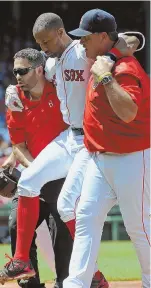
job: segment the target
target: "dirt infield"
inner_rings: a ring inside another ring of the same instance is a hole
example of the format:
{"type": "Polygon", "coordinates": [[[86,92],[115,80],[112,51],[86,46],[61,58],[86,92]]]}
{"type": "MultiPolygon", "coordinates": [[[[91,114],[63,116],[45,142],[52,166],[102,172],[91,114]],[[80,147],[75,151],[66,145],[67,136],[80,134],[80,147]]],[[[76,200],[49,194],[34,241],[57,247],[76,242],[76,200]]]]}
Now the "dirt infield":
{"type": "Polygon", "coordinates": [[[110,288],[139,288],[143,287],[141,286],[141,282],[139,281],[125,281],[127,282],[123,281],[119,281],[121,282],[110,282],[110,288]]]}
{"type": "MultiPolygon", "coordinates": [[[[110,282],[110,288],[141,288],[141,282],[139,281],[125,281],[127,282],[122,281],[120,282],[110,282]]],[[[8,284],[4,284],[6,285],[0,286],[0,287],[5,288],[16,288],[19,286],[15,283],[10,283],[8,284]]],[[[47,283],[46,286],[46,288],[51,288],[53,287],[53,283],[47,283]]]]}

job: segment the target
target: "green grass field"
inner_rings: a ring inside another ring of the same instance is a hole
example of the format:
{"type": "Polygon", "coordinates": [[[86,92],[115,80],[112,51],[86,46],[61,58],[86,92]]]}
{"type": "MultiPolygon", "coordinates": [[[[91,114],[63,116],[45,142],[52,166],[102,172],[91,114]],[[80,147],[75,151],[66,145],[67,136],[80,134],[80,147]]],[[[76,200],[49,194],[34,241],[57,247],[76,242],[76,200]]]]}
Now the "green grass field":
{"type": "MultiPolygon", "coordinates": [[[[130,241],[119,241],[117,242],[109,241],[107,242],[102,242],[102,243],[98,259],[98,263],[99,267],[103,273],[104,273],[108,280],[112,281],[125,280],[140,280],[141,278],[140,266],[139,265],[134,248],[130,241]]],[[[49,269],[45,261],[40,254],[41,253],[38,253],[39,265],[40,274],[42,283],[44,281],[49,281],[54,279],[54,275],[49,269]]],[[[5,253],[11,255],[10,250],[10,246],[8,245],[0,245],[0,267],[2,267],[7,261],[4,256],[5,253]]]]}

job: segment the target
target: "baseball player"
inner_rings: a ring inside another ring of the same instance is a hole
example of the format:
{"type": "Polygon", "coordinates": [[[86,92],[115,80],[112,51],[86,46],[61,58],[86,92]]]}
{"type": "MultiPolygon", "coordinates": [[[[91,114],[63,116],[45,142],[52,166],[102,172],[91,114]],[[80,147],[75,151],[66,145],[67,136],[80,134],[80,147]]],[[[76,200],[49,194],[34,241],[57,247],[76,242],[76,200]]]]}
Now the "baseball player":
{"type": "MultiPolygon", "coordinates": [[[[13,146],[13,150],[17,159],[24,167],[28,167],[33,160],[46,145],[62,131],[68,126],[63,122],[62,115],[60,111],[60,104],[56,94],[56,88],[44,78],[43,71],[45,61],[42,54],[38,51],[34,49],[23,49],[15,54],[14,59],[14,69],[13,71],[18,83],[17,87],[20,99],[23,107],[22,111],[15,111],[7,110],[7,124],[13,146]],[[55,122],[51,128],[50,126],[53,120],[55,122]],[[45,117],[43,114],[43,110],[46,112],[45,117]],[[36,83],[36,87],[32,86],[36,83]],[[31,73],[27,73],[31,70],[31,73]]],[[[45,218],[50,230],[55,256],[56,279],[55,288],[62,288],[62,282],[67,276],[70,257],[72,249],[72,239],[66,226],[61,220],[57,211],[57,199],[61,189],[64,179],[60,179],[55,181],[49,182],[41,189],[39,218],[37,228],[45,218]]],[[[12,208],[9,220],[9,225],[12,253],[14,256],[16,243],[16,225],[18,225],[20,230],[22,228],[22,224],[19,219],[16,219],[17,207],[20,209],[18,202],[18,196],[16,193],[12,203],[12,208]]],[[[26,281],[20,281],[19,286],[26,288],[37,288],[44,287],[44,284],[40,284],[37,262],[35,239],[36,235],[34,235],[34,238],[31,244],[30,255],[32,263],[36,272],[36,276],[26,281]]],[[[12,153],[3,165],[3,168],[14,167],[16,162],[12,153]]],[[[49,253],[51,244],[50,239],[47,241],[43,240],[43,245],[46,245],[47,253],[49,253]]],[[[45,227],[43,222],[42,227],[43,237],[45,237],[45,227]]],[[[28,234],[28,225],[25,232],[28,234]]],[[[29,222],[32,220],[26,216],[29,222]]],[[[11,263],[7,264],[11,266],[11,263]]],[[[26,235],[25,236],[28,242],[26,235]]]]}
{"type": "MultiPolygon", "coordinates": [[[[82,18],[78,29],[70,32],[71,35],[81,37],[81,43],[85,48],[87,57],[96,59],[91,69],[92,74],[88,84],[86,96],[86,103],[84,117],[84,143],[91,157],[87,166],[79,204],[76,213],[76,232],[73,250],[70,263],[69,276],[63,283],[63,287],[67,288],[90,287],[91,282],[100,244],[100,227],[102,235],[103,227],[107,214],[114,205],[118,203],[120,207],[126,229],[134,245],[141,267],[143,288],[149,288],[151,284],[150,272],[150,213],[149,188],[150,184],[149,177],[150,147],[150,99],[149,78],[137,60],[133,56],[126,57],[122,57],[115,63],[108,58],[103,56],[115,43],[109,38],[108,31],[114,30],[116,26],[115,18],[110,14],[105,11],[98,9],[94,9],[85,13],[82,18]]],[[[70,181],[74,176],[70,172],[70,181]]],[[[76,179],[74,179],[73,184],[73,192],[76,179]]],[[[78,164],[74,163],[78,171],[78,164]]]]}
{"type": "MultiPolygon", "coordinates": [[[[62,20],[58,15],[51,13],[44,13],[37,18],[33,28],[33,34],[36,41],[47,55],[56,59],[51,60],[50,58],[46,64],[46,77],[50,79],[54,76],[54,69],[56,74],[57,92],[64,121],[71,126],[63,132],[42,151],[30,165],[27,169],[24,170],[18,184],[19,202],[22,208],[25,206],[24,200],[27,204],[25,213],[31,214],[30,228],[28,228],[28,238],[32,240],[34,228],[37,222],[38,204],[40,189],[46,182],[61,178],[66,176],[74,158],[81,162],[81,168],[79,172],[79,183],[75,184],[73,193],[69,195],[68,192],[59,202],[59,211],[62,211],[61,217],[66,223],[72,235],[74,234],[75,205],[80,194],[80,190],[87,161],[89,160],[89,154],[86,150],[83,154],[83,134],[82,123],[85,101],[85,92],[90,74],[90,67],[93,62],[89,62],[85,55],[85,51],[78,41],[74,41],[66,34],[62,20]],[[35,207],[34,211],[30,211],[30,206],[35,207]]],[[[27,272],[25,277],[30,277],[31,268],[29,265],[29,245],[26,244],[26,251],[20,248],[24,245],[25,238],[23,233],[18,230],[17,238],[18,236],[16,251],[13,261],[13,272],[14,278],[18,277],[18,266],[16,267],[16,263],[20,260],[21,266],[23,264],[27,272]]],[[[108,284],[103,275],[99,271],[94,277],[92,284],[92,288],[97,282],[98,287],[108,288],[108,284]]],[[[6,102],[12,110],[14,105],[10,100],[9,94],[13,95],[17,102],[17,93],[11,86],[7,91],[7,97],[6,102]]],[[[112,37],[117,38],[117,32],[113,31],[112,37]]],[[[24,273],[23,269],[20,273],[24,273]]],[[[18,209],[18,215],[20,214],[18,209]]],[[[21,219],[21,215],[18,217],[21,219]]],[[[3,279],[3,275],[0,279],[3,279]]]]}

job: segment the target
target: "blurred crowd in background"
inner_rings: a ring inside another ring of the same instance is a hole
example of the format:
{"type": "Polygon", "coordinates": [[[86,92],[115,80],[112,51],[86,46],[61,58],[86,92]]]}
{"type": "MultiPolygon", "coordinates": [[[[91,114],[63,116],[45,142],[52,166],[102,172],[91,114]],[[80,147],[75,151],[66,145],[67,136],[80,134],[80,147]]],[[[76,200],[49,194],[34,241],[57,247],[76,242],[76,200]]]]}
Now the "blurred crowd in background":
{"type": "MultiPolygon", "coordinates": [[[[26,36],[24,39],[19,35],[17,27],[19,25],[18,20],[14,18],[12,13],[7,22],[3,31],[0,36],[0,43],[2,43],[0,50],[0,166],[8,155],[11,153],[11,145],[9,136],[8,131],[6,126],[5,115],[5,102],[4,100],[6,87],[10,84],[14,84],[16,83],[15,78],[12,72],[13,68],[13,57],[15,53],[19,50],[23,48],[29,47],[33,47],[33,45],[34,41],[29,39],[28,35],[28,28],[27,31],[26,36]]],[[[10,8],[14,5],[13,4],[12,2],[10,8]]],[[[7,5],[9,6],[8,2],[7,5]]]]}
{"type": "Polygon", "coordinates": [[[26,41],[22,41],[22,39],[18,37],[12,37],[10,33],[9,26],[12,27],[13,22],[12,24],[11,20],[8,26],[8,30],[3,37],[3,50],[0,54],[0,166],[6,156],[10,154],[11,150],[11,145],[8,132],[7,130],[5,118],[5,104],[4,100],[6,87],[10,84],[15,84],[16,82],[12,72],[13,68],[13,62],[12,60],[15,53],[17,51],[23,48],[29,47],[33,47],[33,41],[29,41],[27,36],[26,41]]]}

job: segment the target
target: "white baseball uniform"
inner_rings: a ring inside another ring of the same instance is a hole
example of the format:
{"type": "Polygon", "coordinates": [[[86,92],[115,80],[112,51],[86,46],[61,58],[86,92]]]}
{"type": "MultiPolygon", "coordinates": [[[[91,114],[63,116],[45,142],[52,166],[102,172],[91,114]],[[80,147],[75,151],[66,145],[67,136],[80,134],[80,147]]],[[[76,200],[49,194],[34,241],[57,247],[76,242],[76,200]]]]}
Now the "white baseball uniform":
{"type": "MultiPolygon", "coordinates": [[[[90,68],[91,64],[87,59],[85,55],[85,49],[80,45],[79,41],[73,41],[65,50],[60,59],[48,59],[45,69],[46,71],[46,78],[52,80],[55,71],[57,86],[57,94],[60,100],[61,111],[63,115],[64,121],[70,125],[70,128],[63,132],[43,150],[31,164],[28,168],[23,171],[18,184],[18,191],[19,195],[30,197],[34,197],[40,194],[41,187],[46,183],[53,180],[66,177],[74,158],[81,160],[80,154],[83,147],[83,135],[81,135],[81,130],[71,130],[74,128],[82,128],[83,117],[85,101],[85,93],[90,73],[90,68]]],[[[86,150],[82,155],[82,164],[79,172],[80,180],[78,184],[75,184],[75,189],[68,199],[68,193],[60,193],[64,196],[59,197],[59,211],[63,220],[66,221],[74,219],[75,215],[74,209],[81,190],[80,184],[83,178],[84,168],[89,158],[89,155],[86,150]]],[[[12,106],[11,99],[13,98],[8,96],[6,99],[8,108],[9,106],[12,111],[12,106]]],[[[17,107],[20,107],[19,102],[17,107]]],[[[57,122],[57,119],[53,120],[57,122]]]]}

